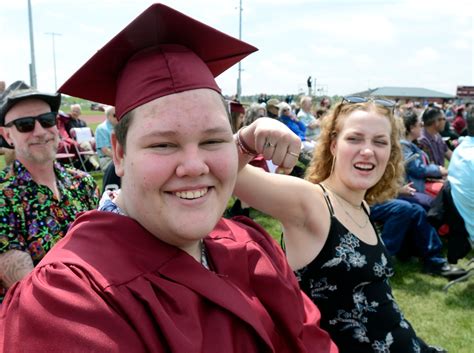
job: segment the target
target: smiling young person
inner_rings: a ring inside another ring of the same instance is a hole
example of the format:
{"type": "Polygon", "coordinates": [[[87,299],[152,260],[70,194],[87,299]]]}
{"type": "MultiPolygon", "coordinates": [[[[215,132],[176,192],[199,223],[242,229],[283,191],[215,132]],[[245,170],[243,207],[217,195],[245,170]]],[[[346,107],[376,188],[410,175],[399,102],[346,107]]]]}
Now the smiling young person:
{"type": "Polygon", "coordinates": [[[263,229],[248,219],[225,220],[221,217],[233,190],[239,167],[251,158],[246,153],[258,152],[285,168],[293,166],[301,144],[281,123],[263,118],[240,131],[235,143],[227,112],[214,77],[256,49],[252,46],[232,38],[163,5],[154,4],[107,44],[59,89],[72,95],[115,106],[119,121],[112,139],[114,161],[122,188],[112,211],[90,211],[80,216],[73,225],[66,239],[57,245],[30,276],[11,289],[2,309],[0,338],[2,351],[39,352],[207,352],[338,352],[328,334],[319,328],[319,310],[299,289],[296,279],[279,247],[263,229]]]}
{"type": "Polygon", "coordinates": [[[392,112],[392,102],[384,100],[369,100],[359,97],[348,97],[334,107],[322,121],[321,131],[312,161],[307,171],[306,180],[261,172],[256,168],[247,166],[240,172],[235,194],[248,204],[280,220],[283,224],[286,253],[290,264],[297,273],[302,290],[316,303],[322,314],[321,327],[328,331],[342,353],[423,352],[438,352],[437,348],[429,347],[418,337],[396,304],[388,280],[394,274],[390,257],[368,217],[368,203],[380,202],[396,195],[403,170],[398,128],[392,112]],[[271,192],[278,189],[279,193],[271,192]]]}

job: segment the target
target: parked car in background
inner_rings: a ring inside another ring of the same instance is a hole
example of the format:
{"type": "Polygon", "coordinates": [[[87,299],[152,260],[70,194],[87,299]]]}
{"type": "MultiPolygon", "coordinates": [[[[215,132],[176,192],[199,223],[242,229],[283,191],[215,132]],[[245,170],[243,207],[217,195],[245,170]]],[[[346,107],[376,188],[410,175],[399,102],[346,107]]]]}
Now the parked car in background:
{"type": "Polygon", "coordinates": [[[105,107],[101,104],[97,103],[91,103],[90,108],[90,110],[95,111],[100,111],[104,112],[105,111],[105,107]]]}

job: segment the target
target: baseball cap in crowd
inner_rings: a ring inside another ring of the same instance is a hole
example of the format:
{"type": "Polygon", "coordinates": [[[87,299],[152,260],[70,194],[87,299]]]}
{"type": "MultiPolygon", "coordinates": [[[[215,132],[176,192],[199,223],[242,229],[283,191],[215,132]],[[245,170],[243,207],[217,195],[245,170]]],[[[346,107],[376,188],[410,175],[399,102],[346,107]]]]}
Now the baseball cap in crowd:
{"type": "Polygon", "coordinates": [[[50,107],[52,112],[57,112],[59,109],[61,101],[61,95],[57,93],[52,94],[39,92],[37,89],[32,88],[22,81],[14,81],[0,96],[0,126],[4,126],[5,121],[5,117],[7,113],[14,105],[23,100],[28,99],[34,98],[39,99],[47,103],[50,107]]]}
{"type": "Polygon", "coordinates": [[[162,4],[153,4],[112,39],[92,57],[60,87],[59,91],[70,95],[87,99],[116,107],[116,114],[118,119],[122,118],[126,113],[139,106],[163,96],[184,91],[201,88],[209,88],[221,93],[214,78],[249,54],[257,50],[255,47],[223,33],[162,4]]]}

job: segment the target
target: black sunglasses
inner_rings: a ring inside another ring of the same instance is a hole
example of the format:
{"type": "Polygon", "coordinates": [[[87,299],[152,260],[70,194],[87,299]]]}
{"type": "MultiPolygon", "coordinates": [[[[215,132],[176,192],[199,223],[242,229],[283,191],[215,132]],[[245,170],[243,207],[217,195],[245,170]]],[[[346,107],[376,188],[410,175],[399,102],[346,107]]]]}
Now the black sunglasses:
{"type": "Polygon", "coordinates": [[[355,104],[360,103],[372,102],[378,105],[385,107],[389,109],[393,109],[394,108],[396,103],[394,101],[383,99],[378,99],[370,97],[350,96],[346,96],[348,97],[343,97],[342,103],[351,103],[355,104]]]}
{"type": "Polygon", "coordinates": [[[56,120],[57,112],[49,112],[33,117],[24,117],[17,119],[5,124],[5,127],[10,127],[15,126],[19,132],[23,133],[27,133],[33,131],[35,127],[35,122],[38,121],[43,128],[50,128],[56,125],[56,120]]]}

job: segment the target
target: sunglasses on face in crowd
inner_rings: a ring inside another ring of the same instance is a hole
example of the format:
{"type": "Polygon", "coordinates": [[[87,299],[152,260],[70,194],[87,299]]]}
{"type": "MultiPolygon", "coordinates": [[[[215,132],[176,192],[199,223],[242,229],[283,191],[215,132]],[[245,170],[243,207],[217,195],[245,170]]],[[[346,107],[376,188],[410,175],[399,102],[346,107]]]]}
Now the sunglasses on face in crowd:
{"type": "Polygon", "coordinates": [[[391,110],[394,108],[396,103],[394,101],[383,99],[379,99],[355,96],[346,96],[348,97],[343,97],[342,103],[350,103],[354,104],[361,103],[372,102],[378,105],[382,106],[391,110]]]}
{"type": "Polygon", "coordinates": [[[36,121],[38,121],[43,128],[50,128],[56,125],[56,120],[57,112],[49,112],[47,113],[41,114],[35,117],[22,117],[5,124],[5,127],[11,127],[14,125],[19,132],[24,133],[32,132],[34,130],[36,121]]]}

